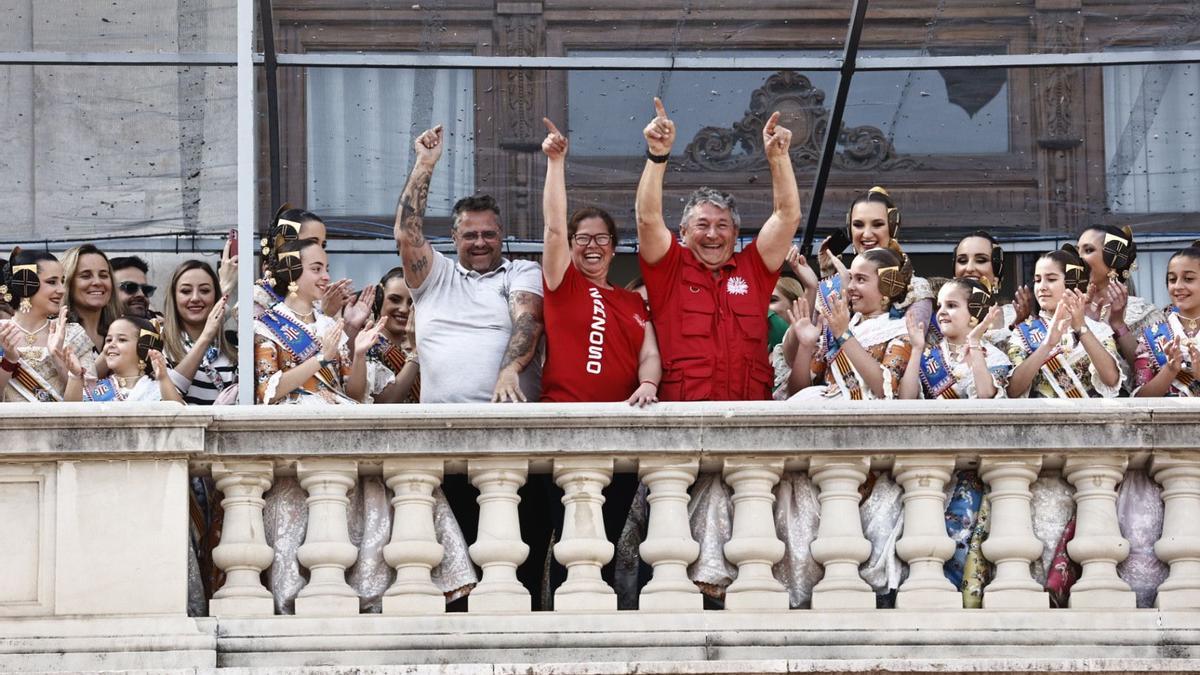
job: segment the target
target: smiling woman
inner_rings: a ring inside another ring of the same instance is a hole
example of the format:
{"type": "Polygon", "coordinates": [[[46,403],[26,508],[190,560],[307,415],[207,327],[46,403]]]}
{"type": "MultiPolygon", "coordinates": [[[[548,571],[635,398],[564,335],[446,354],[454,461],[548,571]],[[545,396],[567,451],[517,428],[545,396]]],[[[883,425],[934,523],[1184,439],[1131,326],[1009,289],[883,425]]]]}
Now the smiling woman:
{"type": "Polygon", "coordinates": [[[108,258],[102,251],[92,244],[85,244],[66,251],[63,256],[63,266],[65,271],[66,301],[70,320],[83,326],[97,351],[101,349],[108,326],[121,314],[114,290],[114,274],[108,258]]]}

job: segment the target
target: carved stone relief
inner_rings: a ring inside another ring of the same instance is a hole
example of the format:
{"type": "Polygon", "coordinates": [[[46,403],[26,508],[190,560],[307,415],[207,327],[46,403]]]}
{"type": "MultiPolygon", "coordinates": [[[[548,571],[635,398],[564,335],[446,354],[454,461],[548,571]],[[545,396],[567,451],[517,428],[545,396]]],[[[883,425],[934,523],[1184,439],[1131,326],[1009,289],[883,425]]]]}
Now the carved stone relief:
{"type": "MultiPolygon", "coordinates": [[[[762,129],[770,115],[777,110],[781,112],[780,123],[793,132],[790,154],[796,168],[814,168],[820,158],[830,115],[825,105],[825,92],[813,86],[807,77],[794,71],[781,71],[770,76],[763,85],[752,93],[749,107],[744,117],[729,128],[707,127],[697,133],[685,150],[684,170],[720,171],[762,170],[768,167],[762,144],[762,129]]],[[[855,171],[910,169],[920,166],[915,160],[899,156],[883,132],[872,126],[847,127],[843,125],[838,134],[839,149],[834,157],[833,168],[855,171]]]]}

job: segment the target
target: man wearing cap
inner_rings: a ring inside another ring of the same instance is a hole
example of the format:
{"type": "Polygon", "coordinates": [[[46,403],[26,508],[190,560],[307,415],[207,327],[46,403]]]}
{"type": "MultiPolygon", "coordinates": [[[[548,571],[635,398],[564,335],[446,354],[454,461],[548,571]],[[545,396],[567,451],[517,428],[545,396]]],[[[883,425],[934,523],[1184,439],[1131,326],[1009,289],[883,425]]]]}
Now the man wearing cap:
{"type": "Polygon", "coordinates": [[[763,124],[762,141],[772,179],[774,210],[753,242],[735,254],[741,220],[733,196],[704,186],[693,192],[684,207],[680,227],[681,244],[668,229],[662,211],[662,183],[676,131],[661,102],[655,98],[656,116],[643,131],[647,144],[647,158],[637,191],[636,207],[640,263],[655,321],[664,370],[659,392],[660,400],[769,400],[773,377],[767,350],[769,300],[800,221],[799,195],[788,151],[792,132],[780,124],[778,111],[763,124]]]}

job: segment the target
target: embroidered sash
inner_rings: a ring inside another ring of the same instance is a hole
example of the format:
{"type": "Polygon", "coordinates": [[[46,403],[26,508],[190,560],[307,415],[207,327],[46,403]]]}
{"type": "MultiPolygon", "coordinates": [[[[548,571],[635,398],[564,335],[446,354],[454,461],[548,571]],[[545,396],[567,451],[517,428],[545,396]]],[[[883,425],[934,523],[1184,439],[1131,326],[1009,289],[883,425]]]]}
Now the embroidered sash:
{"type": "MultiPolygon", "coordinates": [[[[306,325],[295,320],[286,314],[273,308],[263,313],[259,319],[273,340],[293,357],[299,364],[319,354],[321,349],[319,341],[306,325]]],[[[328,366],[323,366],[317,372],[315,377],[332,390],[341,391],[334,373],[328,366]]]]}
{"type": "MultiPolygon", "coordinates": [[[[1153,357],[1151,364],[1153,370],[1156,374],[1166,365],[1168,358],[1165,352],[1166,343],[1173,341],[1177,335],[1186,336],[1180,325],[1177,331],[1171,324],[1171,320],[1175,318],[1173,313],[1168,309],[1168,320],[1143,329],[1143,337],[1153,357]]],[[[1192,389],[1195,378],[1188,369],[1184,368],[1178,374],[1172,382],[1172,386],[1180,396],[1192,396],[1192,389]]]]}
{"type": "Polygon", "coordinates": [[[921,355],[920,370],[920,378],[930,398],[958,399],[959,397],[954,387],[957,381],[939,345],[933,345],[927,347],[921,355]]]}
{"type": "MultiPolygon", "coordinates": [[[[1072,368],[1061,359],[1061,346],[1056,346],[1051,355],[1039,369],[1059,398],[1088,398],[1087,389],[1079,380],[1072,368]]],[[[1045,340],[1048,334],[1048,330],[1043,320],[1036,316],[1032,316],[1017,326],[1017,334],[1022,343],[1031,355],[1045,340]]]]}
{"type": "MultiPolygon", "coordinates": [[[[18,356],[17,369],[10,377],[10,384],[18,394],[30,402],[62,402],[62,396],[52,385],[33,369],[26,366],[24,360],[18,356]]],[[[5,354],[4,350],[0,347],[0,358],[5,354]]]]}
{"type": "Polygon", "coordinates": [[[119,387],[114,378],[111,376],[98,381],[93,388],[85,388],[83,394],[83,400],[93,402],[124,401],[127,399],[127,395],[121,392],[119,387]]]}
{"type": "MultiPolygon", "coordinates": [[[[837,273],[819,282],[818,292],[816,300],[818,304],[819,313],[823,316],[828,316],[831,308],[830,303],[830,296],[834,293],[842,294],[841,276],[837,273]]],[[[826,321],[824,335],[831,357],[839,350],[834,346],[834,336],[826,321]]]]}

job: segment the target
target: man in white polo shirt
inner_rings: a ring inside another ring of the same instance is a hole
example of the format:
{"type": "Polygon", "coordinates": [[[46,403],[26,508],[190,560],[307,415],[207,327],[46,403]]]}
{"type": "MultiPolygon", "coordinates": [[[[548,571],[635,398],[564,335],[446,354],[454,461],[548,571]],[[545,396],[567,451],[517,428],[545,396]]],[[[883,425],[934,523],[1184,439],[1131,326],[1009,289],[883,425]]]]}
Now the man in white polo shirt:
{"type": "Polygon", "coordinates": [[[416,162],[397,206],[394,234],[403,263],[405,280],[413,295],[418,354],[421,362],[421,403],[434,403],[538,400],[540,392],[540,363],[539,346],[544,327],[541,271],[535,262],[520,260],[510,261],[501,256],[503,229],[495,199],[485,195],[463,198],[454,205],[451,232],[458,254],[457,262],[434,250],[421,233],[431,177],[443,149],[442,129],[439,125],[420,134],[415,143],[416,162]]]}

